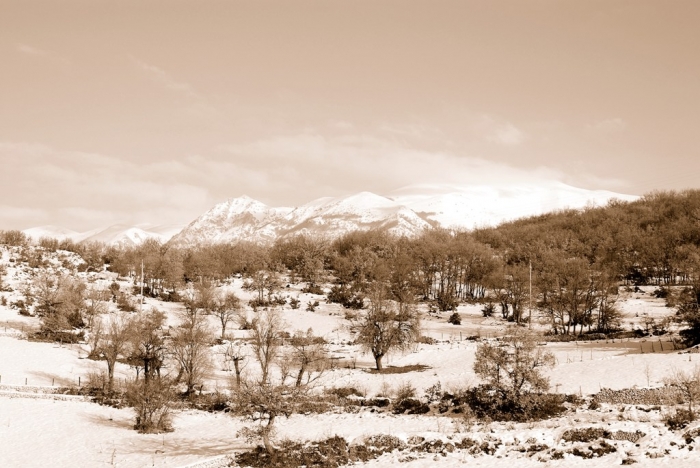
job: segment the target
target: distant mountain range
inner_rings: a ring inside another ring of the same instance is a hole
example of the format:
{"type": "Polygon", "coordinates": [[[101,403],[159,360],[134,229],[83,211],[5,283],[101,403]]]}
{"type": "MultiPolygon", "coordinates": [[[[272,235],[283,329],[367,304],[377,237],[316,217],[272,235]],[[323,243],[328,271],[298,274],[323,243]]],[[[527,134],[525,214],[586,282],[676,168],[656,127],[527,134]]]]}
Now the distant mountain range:
{"type": "Polygon", "coordinates": [[[639,197],[606,191],[591,191],[556,182],[526,185],[490,186],[419,185],[404,187],[385,196],[364,192],[337,198],[320,198],[299,207],[271,207],[246,196],[230,199],[216,205],[186,226],[136,226],[116,225],[83,233],[79,233],[52,226],[27,229],[24,233],[35,239],[46,236],[62,239],[69,238],[75,241],[101,241],[109,244],[136,245],[150,238],[180,246],[247,240],[268,243],[276,239],[298,234],[334,238],[355,230],[381,229],[397,235],[414,236],[427,228],[469,229],[496,225],[502,222],[563,209],[579,209],[588,206],[602,206],[612,199],[632,201],[639,197]]]}
{"type": "Polygon", "coordinates": [[[176,234],[182,230],[183,225],[131,226],[118,224],[104,228],[100,228],[84,232],[78,232],[51,225],[32,228],[23,231],[26,235],[34,240],[38,240],[44,237],[48,237],[60,240],[70,239],[75,242],[90,242],[94,241],[101,242],[112,245],[119,245],[128,246],[139,245],[148,239],[155,239],[164,243],[168,241],[176,234]]]}

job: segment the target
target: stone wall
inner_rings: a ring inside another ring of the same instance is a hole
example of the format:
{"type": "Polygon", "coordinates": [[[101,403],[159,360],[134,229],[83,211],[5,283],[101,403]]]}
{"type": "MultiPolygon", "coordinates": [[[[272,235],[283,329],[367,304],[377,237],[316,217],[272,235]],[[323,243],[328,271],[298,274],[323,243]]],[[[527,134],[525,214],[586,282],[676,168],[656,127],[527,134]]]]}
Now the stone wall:
{"type": "Polygon", "coordinates": [[[663,387],[650,389],[644,388],[631,388],[619,390],[603,389],[593,397],[597,403],[639,405],[649,405],[653,406],[660,405],[673,405],[680,404],[684,402],[683,396],[679,390],[673,387],[667,386],[663,387]]]}

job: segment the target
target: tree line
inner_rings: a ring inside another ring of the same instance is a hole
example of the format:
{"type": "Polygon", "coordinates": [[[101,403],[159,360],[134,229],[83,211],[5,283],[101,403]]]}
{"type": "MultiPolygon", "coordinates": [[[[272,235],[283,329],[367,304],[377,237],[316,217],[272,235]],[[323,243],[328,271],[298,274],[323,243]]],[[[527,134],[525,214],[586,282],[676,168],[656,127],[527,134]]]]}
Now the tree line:
{"type": "MultiPolygon", "coordinates": [[[[186,283],[220,282],[235,276],[247,277],[248,285],[258,291],[258,306],[272,303],[280,287],[281,273],[288,273],[290,282],[304,282],[306,291],[326,294],[328,300],[352,308],[366,308],[368,293],[377,285],[385,285],[391,299],[403,303],[426,302],[433,311],[451,311],[464,302],[484,303],[484,316],[499,312],[504,319],[519,323],[529,320],[526,312],[531,306],[547,319],[554,333],[607,332],[619,327],[619,315],[614,306],[619,285],[658,285],[661,289],[676,285],[684,285],[689,291],[682,296],[684,315],[691,319],[697,308],[700,270],[700,190],[680,192],[658,192],[649,194],[634,202],[611,201],[604,207],[560,211],[466,232],[431,229],[414,238],[394,237],[382,231],[350,232],[337,239],[311,238],[303,235],[281,238],[271,245],[240,242],[181,248],[151,240],[134,247],[118,247],[42,239],[39,243],[47,248],[71,250],[84,257],[86,269],[100,269],[104,265],[123,276],[140,278],[142,265],[147,294],[167,296],[186,283]],[[330,290],[320,286],[330,284],[330,290]]],[[[8,243],[22,242],[21,233],[6,230],[0,239],[8,243]]]]}

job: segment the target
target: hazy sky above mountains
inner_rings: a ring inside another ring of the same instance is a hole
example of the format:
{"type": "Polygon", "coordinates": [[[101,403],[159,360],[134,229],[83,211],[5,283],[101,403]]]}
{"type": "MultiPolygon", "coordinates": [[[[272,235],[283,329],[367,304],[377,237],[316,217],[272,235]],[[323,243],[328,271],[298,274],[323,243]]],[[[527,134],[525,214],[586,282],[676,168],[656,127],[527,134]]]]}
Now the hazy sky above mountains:
{"type": "Polygon", "coordinates": [[[580,187],[638,194],[657,189],[698,188],[700,103],[700,1],[597,0],[429,1],[396,0],[298,1],[0,0],[0,229],[56,224],[79,230],[119,222],[186,223],[225,198],[246,194],[271,205],[296,205],[321,196],[338,196],[366,190],[386,195],[401,186],[429,182],[505,184],[557,180],[580,187]]]}

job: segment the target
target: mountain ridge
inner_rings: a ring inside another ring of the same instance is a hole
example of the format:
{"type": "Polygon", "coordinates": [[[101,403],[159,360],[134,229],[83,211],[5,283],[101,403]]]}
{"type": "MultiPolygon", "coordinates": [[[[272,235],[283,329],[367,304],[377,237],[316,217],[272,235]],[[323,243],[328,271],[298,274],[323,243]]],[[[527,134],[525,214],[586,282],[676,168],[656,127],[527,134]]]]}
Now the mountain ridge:
{"type": "Polygon", "coordinates": [[[271,207],[246,195],[230,198],[214,206],[186,225],[114,225],[81,233],[54,226],[43,226],[24,230],[25,234],[35,240],[44,237],[82,241],[98,241],[122,246],[138,245],[148,239],[153,239],[176,246],[190,246],[246,240],[262,243],[273,243],[276,239],[301,234],[316,237],[335,238],[352,231],[378,229],[400,236],[414,237],[424,230],[433,227],[463,230],[492,226],[516,219],[568,208],[579,209],[589,206],[601,206],[613,199],[632,201],[640,197],[601,190],[587,190],[556,182],[532,184],[511,184],[499,186],[462,186],[446,184],[420,185],[402,187],[385,196],[366,191],[339,197],[322,197],[296,207],[271,207]]]}

